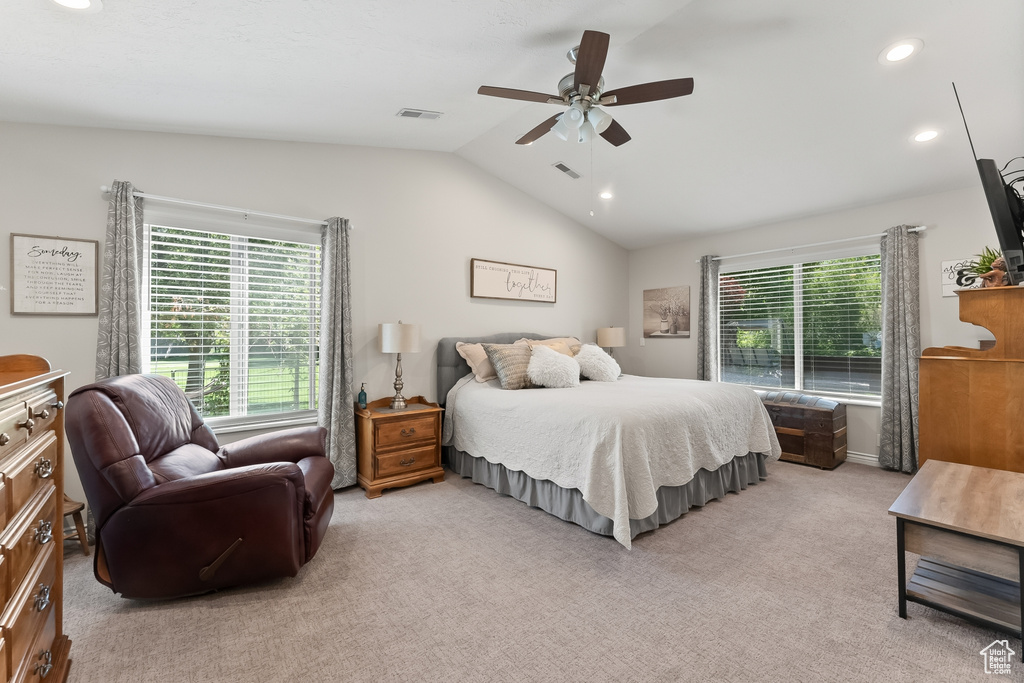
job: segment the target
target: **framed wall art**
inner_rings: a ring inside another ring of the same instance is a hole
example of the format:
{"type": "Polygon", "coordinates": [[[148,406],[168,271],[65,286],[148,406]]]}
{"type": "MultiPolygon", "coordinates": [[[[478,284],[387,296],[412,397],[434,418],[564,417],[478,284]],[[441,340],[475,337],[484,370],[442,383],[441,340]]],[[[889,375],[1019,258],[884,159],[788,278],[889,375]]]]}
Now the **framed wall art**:
{"type": "Polygon", "coordinates": [[[62,315],[93,316],[98,315],[98,241],[11,233],[11,314],[16,315],[62,315]]]}
{"type": "Polygon", "coordinates": [[[690,286],[685,286],[643,290],[643,337],[648,338],[690,338],[690,286]]]}
{"type": "Polygon", "coordinates": [[[977,288],[981,287],[981,281],[973,271],[972,267],[975,263],[974,259],[968,258],[955,261],[941,261],[941,268],[942,297],[956,297],[956,290],[967,288],[977,288]]]}
{"type": "Polygon", "coordinates": [[[552,269],[478,259],[473,258],[471,262],[470,297],[556,303],[557,285],[557,271],[552,269]]]}

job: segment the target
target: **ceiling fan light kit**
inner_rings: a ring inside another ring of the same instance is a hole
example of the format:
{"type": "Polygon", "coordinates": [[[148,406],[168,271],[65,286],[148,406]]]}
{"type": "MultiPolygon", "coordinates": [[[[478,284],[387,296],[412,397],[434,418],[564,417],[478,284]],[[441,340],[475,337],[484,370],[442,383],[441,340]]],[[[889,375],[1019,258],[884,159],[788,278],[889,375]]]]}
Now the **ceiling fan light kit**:
{"type": "Polygon", "coordinates": [[[478,94],[517,100],[568,106],[566,111],[543,122],[515,142],[521,145],[528,145],[550,131],[563,140],[578,142],[590,142],[596,133],[616,147],[632,139],[620,124],[597,106],[616,106],[648,102],[690,95],[693,90],[693,78],[675,79],[636,85],[604,93],[604,80],[602,75],[610,39],[609,34],[587,30],[583,35],[580,45],[569,50],[567,57],[575,66],[574,72],[563,77],[558,84],[559,95],[550,95],[537,92],[481,85],[478,94]]]}

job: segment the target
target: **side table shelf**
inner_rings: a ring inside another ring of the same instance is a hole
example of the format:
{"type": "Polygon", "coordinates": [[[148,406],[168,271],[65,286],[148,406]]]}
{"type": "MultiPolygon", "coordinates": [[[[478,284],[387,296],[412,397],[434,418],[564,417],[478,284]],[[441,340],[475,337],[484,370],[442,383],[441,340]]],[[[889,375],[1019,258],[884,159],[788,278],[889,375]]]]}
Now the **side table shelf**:
{"type": "Polygon", "coordinates": [[[390,398],[375,400],[364,409],[356,405],[354,409],[357,449],[358,483],[365,489],[367,498],[380,497],[384,489],[406,486],[431,479],[436,483],[443,481],[444,473],[440,460],[441,416],[443,409],[418,396],[407,400],[408,408],[400,411],[389,410],[390,398]]]}

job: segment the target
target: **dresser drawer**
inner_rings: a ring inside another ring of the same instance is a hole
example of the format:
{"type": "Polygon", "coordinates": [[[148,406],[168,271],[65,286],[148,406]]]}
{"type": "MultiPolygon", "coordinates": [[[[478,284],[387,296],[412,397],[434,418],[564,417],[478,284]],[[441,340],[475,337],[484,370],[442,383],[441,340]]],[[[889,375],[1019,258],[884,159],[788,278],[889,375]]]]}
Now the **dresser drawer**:
{"type": "Polygon", "coordinates": [[[26,404],[22,401],[18,401],[0,409],[0,458],[14,452],[19,446],[28,440],[28,430],[24,425],[28,417],[28,410],[26,404]]]}
{"type": "Polygon", "coordinates": [[[62,533],[56,513],[57,501],[55,494],[55,487],[49,483],[11,523],[0,538],[0,544],[7,569],[9,594],[14,595],[34,562],[45,551],[54,546],[54,535],[62,533]]]}
{"type": "Polygon", "coordinates": [[[437,421],[434,415],[425,415],[421,417],[404,417],[399,420],[387,421],[379,420],[374,422],[374,444],[376,449],[388,449],[405,446],[409,444],[426,441],[433,441],[436,437],[435,425],[437,421]]]}
{"type": "Polygon", "coordinates": [[[439,465],[437,458],[438,452],[435,446],[431,445],[427,447],[407,450],[397,453],[376,456],[376,476],[380,478],[414,472],[439,465]]]}
{"type": "Polygon", "coordinates": [[[47,681],[54,682],[57,678],[51,674],[55,665],[56,613],[55,608],[51,605],[41,628],[32,644],[27,652],[28,658],[23,667],[24,674],[23,683],[43,683],[47,681]]]}
{"type": "Polygon", "coordinates": [[[0,472],[3,476],[6,487],[7,519],[11,520],[44,484],[52,483],[58,459],[58,443],[54,433],[50,431],[39,435],[27,447],[0,463],[0,472]]]}
{"type": "Polygon", "coordinates": [[[37,434],[47,430],[56,420],[58,413],[63,407],[63,403],[58,401],[57,393],[50,387],[30,395],[26,399],[29,415],[33,423],[32,434],[37,434]]]}
{"type": "MultiPolygon", "coordinates": [[[[35,658],[36,650],[48,650],[52,645],[55,633],[51,627],[47,642],[45,630],[41,635],[40,628],[45,622],[52,621],[53,610],[52,597],[56,575],[56,554],[52,544],[45,548],[31,568],[29,575],[14,595],[0,619],[0,624],[9,654],[8,666],[13,673],[17,671],[27,655],[35,658]]],[[[28,674],[32,672],[33,662],[26,662],[28,674]]]]}

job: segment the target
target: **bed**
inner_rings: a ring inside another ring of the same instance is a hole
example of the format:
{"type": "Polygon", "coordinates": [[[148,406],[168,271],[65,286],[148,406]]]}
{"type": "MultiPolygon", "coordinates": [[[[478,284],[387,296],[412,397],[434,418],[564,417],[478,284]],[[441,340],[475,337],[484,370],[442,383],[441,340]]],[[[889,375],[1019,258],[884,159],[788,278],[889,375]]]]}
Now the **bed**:
{"type": "Polygon", "coordinates": [[[477,383],[466,361],[456,351],[456,342],[510,344],[521,338],[544,339],[550,336],[533,333],[504,333],[482,337],[445,337],[438,342],[438,397],[446,406],[443,438],[445,463],[453,472],[601,535],[611,536],[628,549],[636,536],[682,516],[690,508],[747,488],[768,476],[766,462],[777,459],[781,451],[772,423],[757,394],[745,387],[729,384],[624,375],[616,382],[582,382],[578,388],[502,390],[497,380],[477,383]]]}

